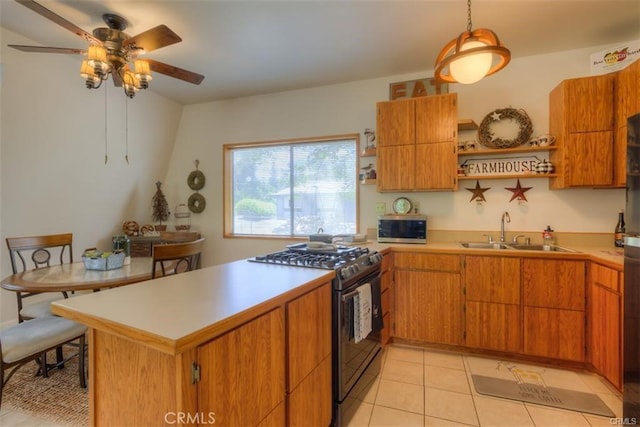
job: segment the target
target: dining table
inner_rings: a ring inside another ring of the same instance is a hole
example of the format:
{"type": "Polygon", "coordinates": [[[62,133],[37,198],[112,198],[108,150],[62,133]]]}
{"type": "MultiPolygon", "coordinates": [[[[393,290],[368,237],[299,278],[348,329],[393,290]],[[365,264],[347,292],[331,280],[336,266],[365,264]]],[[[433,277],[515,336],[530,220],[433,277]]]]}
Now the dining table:
{"type": "Polygon", "coordinates": [[[132,257],[130,263],[119,268],[110,270],[92,270],[85,268],[84,262],[77,262],[57,265],[29,270],[11,275],[4,278],[0,282],[0,287],[9,291],[26,292],[68,292],[88,290],[98,291],[103,289],[123,286],[143,281],[150,280],[152,275],[153,261],[151,257],[132,257]]]}

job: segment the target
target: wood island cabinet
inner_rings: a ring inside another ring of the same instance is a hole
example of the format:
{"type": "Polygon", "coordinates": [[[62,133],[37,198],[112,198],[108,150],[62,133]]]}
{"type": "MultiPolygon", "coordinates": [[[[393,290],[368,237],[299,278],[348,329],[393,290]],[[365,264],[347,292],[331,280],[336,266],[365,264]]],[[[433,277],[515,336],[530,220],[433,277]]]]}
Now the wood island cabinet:
{"type": "Polygon", "coordinates": [[[457,187],[456,172],[457,157],[456,153],[457,141],[457,94],[452,94],[428,96],[404,100],[380,102],[377,105],[377,135],[378,139],[377,160],[378,174],[377,179],[378,191],[413,191],[452,190],[457,187]]]}
{"type": "Polygon", "coordinates": [[[614,138],[616,133],[614,124],[616,73],[564,80],[552,90],[549,96],[549,132],[557,138],[556,144],[557,150],[550,152],[550,159],[556,168],[557,177],[551,178],[549,182],[550,188],[556,189],[585,186],[593,187],[602,186],[612,186],[614,182],[614,138]]]}
{"type": "Polygon", "coordinates": [[[287,374],[288,426],[328,426],[332,418],[332,373],[331,356],[332,352],[331,325],[331,287],[325,285],[287,304],[286,308],[287,316],[288,345],[287,374]]]}
{"type": "Polygon", "coordinates": [[[520,258],[480,256],[465,256],[464,263],[464,268],[466,304],[466,330],[465,345],[470,347],[518,353],[522,351],[521,321],[521,298],[520,271],[521,265],[520,258]]]}
{"type": "Polygon", "coordinates": [[[589,266],[588,278],[590,295],[588,299],[589,331],[590,344],[588,348],[588,357],[595,370],[606,378],[618,389],[622,389],[622,336],[623,310],[622,303],[623,285],[622,272],[593,262],[589,266]]]}
{"type": "Polygon", "coordinates": [[[585,262],[565,259],[525,258],[522,262],[524,321],[523,333],[524,345],[523,349],[525,354],[581,362],[585,360],[585,311],[586,273],[585,262]]]}
{"type": "Polygon", "coordinates": [[[170,425],[174,424],[230,426],[329,426],[332,418],[331,313],[331,282],[324,282],[318,286],[200,344],[172,354],[154,348],[152,340],[123,338],[116,333],[90,328],[90,425],[170,425]]]}
{"type": "Polygon", "coordinates": [[[455,345],[463,345],[464,320],[460,265],[460,257],[456,255],[444,255],[409,253],[401,253],[394,254],[394,337],[416,341],[455,345]]]}

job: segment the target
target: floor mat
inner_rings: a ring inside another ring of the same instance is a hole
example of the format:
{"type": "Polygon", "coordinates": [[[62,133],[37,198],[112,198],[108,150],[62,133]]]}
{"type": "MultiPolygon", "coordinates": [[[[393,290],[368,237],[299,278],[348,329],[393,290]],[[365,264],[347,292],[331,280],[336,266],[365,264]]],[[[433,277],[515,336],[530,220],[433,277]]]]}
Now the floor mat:
{"type": "Polygon", "coordinates": [[[481,394],[504,398],[554,407],[613,418],[615,415],[605,403],[595,394],[546,386],[546,384],[496,378],[479,375],[472,375],[473,382],[477,392],[481,394]]]}

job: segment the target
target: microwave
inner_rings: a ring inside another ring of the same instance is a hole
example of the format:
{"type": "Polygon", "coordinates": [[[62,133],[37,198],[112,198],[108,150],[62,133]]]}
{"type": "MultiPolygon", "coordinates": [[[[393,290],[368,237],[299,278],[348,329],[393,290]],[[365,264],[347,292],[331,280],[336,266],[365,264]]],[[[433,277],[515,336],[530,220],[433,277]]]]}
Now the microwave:
{"type": "Polygon", "coordinates": [[[416,215],[408,214],[406,215],[383,215],[378,218],[377,230],[378,242],[383,243],[406,243],[427,244],[427,217],[424,215],[416,215]]]}

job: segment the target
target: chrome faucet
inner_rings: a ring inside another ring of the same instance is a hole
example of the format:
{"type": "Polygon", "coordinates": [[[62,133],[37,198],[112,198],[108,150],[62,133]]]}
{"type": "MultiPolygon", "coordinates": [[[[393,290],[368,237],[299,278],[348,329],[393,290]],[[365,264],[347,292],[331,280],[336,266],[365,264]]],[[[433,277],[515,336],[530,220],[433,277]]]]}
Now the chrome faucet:
{"type": "Polygon", "coordinates": [[[504,242],[506,241],[505,234],[505,221],[510,224],[510,218],[509,213],[506,211],[502,214],[501,219],[500,240],[500,242],[504,242]]]}

